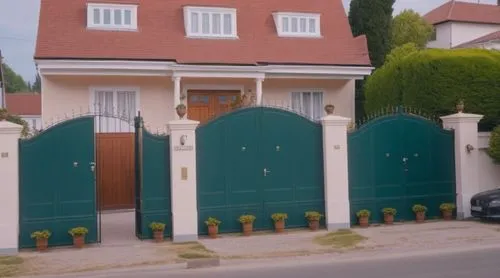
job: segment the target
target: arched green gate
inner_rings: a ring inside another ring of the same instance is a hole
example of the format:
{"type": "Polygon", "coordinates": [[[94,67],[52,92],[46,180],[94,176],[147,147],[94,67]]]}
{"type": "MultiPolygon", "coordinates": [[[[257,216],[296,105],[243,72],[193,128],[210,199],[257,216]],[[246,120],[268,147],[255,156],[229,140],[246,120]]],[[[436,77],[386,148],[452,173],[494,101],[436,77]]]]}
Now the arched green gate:
{"type": "Polygon", "coordinates": [[[422,117],[403,112],[402,108],[394,113],[374,119],[348,135],[349,181],[349,189],[351,209],[351,220],[353,224],[357,223],[356,212],[362,209],[369,209],[372,213],[371,222],[383,222],[383,216],[381,210],[386,207],[396,208],[398,212],[395,219],[408,221],[415,219],[414,213],[411,209],[414,204],[422,204],[428,207],[427,217],[434,218],[440,215],[439,207],[441,203],[448,202],[454,203],[456,198],[455,191],[454,131],[445,130],[435,123],[422,117]]]}
{"type": "Polygon", "coordinates": [[[258,230],[272,229],[271,213],[280,212],[288,213],[287,227],[301,227],[307,225],[303,212],[310,210],[324,211],[323,151],[321,125],[294,113],[280,109],[261,107],[252,107],[238,110],[220,117],[196,130],[197,153],[197,170],[199,229],[200,234],[208,233],[204,221],[209,217],[215,217],[221,220],[220,232],[241,232],[241,224],[237,221],[240,215],[249,213],[258,217],[253,227],[258,230]]]}

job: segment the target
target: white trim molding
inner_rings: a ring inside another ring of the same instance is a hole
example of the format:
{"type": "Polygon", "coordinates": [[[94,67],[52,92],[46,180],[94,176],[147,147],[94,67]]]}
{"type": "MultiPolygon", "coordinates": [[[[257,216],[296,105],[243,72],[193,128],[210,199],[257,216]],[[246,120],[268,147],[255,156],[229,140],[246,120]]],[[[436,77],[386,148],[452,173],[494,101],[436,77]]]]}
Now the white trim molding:
{"type": "Polygon", "coordinates": [[[249,78],[253,79],[260,78],[270,79],[275,78],[279,78],[302,79],[306,78],[315,79],[362,79],[366,76],[371,74],[373,67],[365,66],[337,66],[315,65],[268,65],[246,66],[218,65],[192,65],[178,64],[174,62],[126,61],[82,60],[52,60],[39,59],[34,60],[41,75],[72,75],[117,76],[167,76],[180,77],[209,78],[249,78]]]}

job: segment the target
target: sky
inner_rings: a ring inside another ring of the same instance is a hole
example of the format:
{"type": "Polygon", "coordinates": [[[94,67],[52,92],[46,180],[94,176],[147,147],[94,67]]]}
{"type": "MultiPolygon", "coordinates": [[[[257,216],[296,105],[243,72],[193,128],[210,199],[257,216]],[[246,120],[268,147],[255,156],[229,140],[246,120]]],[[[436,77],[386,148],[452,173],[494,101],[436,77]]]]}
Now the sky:
{"type": "MultiPolygon", "coordinates": [[[[36,38],[40,0],[0,0],[0,48],[5,61],[18,73],[22,75],[25,80],[29,81],[33,81],[36,74],[36,70],[33,58],[36,38]]],[[[394,7],[394,13],[397,14],[404,9],[412,9],[423,14],[442,4],[449,0],[396,0],[394,7]]],[[[496,0],[460,0],[460,1],[488,3],[496,3],[496,0]]],[[[347,12],[350,0],[343,0],[347,12]]]]}

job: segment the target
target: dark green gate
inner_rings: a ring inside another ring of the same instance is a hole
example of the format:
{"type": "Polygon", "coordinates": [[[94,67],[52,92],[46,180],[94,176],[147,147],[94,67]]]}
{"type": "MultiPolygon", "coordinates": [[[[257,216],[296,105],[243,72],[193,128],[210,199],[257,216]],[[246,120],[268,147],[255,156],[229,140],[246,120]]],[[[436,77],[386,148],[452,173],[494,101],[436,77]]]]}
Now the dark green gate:
{"type": "Polygon", "coordinates": [[[289,111],[279,109],[258,107],[241,109],[223,116],[197,129],[196,133],[197,153],[197,181],[199,224],[199,233],[206,234],[207,230],[204,221],[209,217],[216,217],[222,221],[220,232],[241,232],[241,225],[238,221],[238,217],[243,214],[252,214],[257,217],[254,227],[258,230],[271,229],[273,224],[270,217],[272,213],[281,212],[288,213],[287,227],[301,227],[307,225],[303,212],[310,210],[324,211],[324,196],[322,130],[321,125],[289,111]]]}
{"type": "Polygon", "coordinates": [[[135,142],[136,146],[136,197],[136,217],[136,236],[141,239],[150,239],[154,237],[149,226],[151,222],[161,222],[166,224],[165,235],[170,237],[172,229],[171,199],[170,156],[170,145],[169,136],[154,135],[145,130],[143,126],[142,118],[136,117],[136,138],[135,142]]]}
{"type": "Polygon", "coordinates": [[[47,130],[33,138],[19,141],[20,159],[20,248],[30,248],[35,246],[35,241],[29,237],[33,231],[48,229],[53,233],[49,240],[49,246],[72,245],[72,239],[68,232],[72,227],[82,226],[88,228],[89,232],[86,238],[87,243],[93,243],[98,241],[98,228],[96,194],[96,190],[93,165],[95,158],[94,140],[95,136],[93,117],[83,117],[63,122],[47,130]]]}
{"type": "Polygon", "coordinates": [[[401,109],[395,113],[380,117],[369,122],[350,134],[348,138],[349,170],[349,186],[352,223],[357,223],[356,212],[362,209],[369,209],[372,213],[371,222],[383,222],[383,216],[381,210],[386,207],[397,208],[396,220],[414,220],[415,216],[411,209],[414,204],[422,204],[428,207],[427,217],[434,218],[440,216],[439,205],[444,202],[455,202],[455,172],[454,149],[454,132],[443,129],[435,123],[419,116],[405,113],[401,109]]]}

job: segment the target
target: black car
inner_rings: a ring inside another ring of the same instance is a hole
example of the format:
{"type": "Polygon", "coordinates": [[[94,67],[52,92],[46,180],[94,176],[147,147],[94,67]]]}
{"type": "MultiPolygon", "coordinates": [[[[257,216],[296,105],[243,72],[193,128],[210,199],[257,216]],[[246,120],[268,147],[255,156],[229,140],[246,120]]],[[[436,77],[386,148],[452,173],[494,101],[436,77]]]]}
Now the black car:
{"type": "Polygon", "coordinates": [[[496,189],[478,193],[471,198],[471,214],[473,217],[486,218],[496,218],[500,219],[500,188],[496,189]]]}

